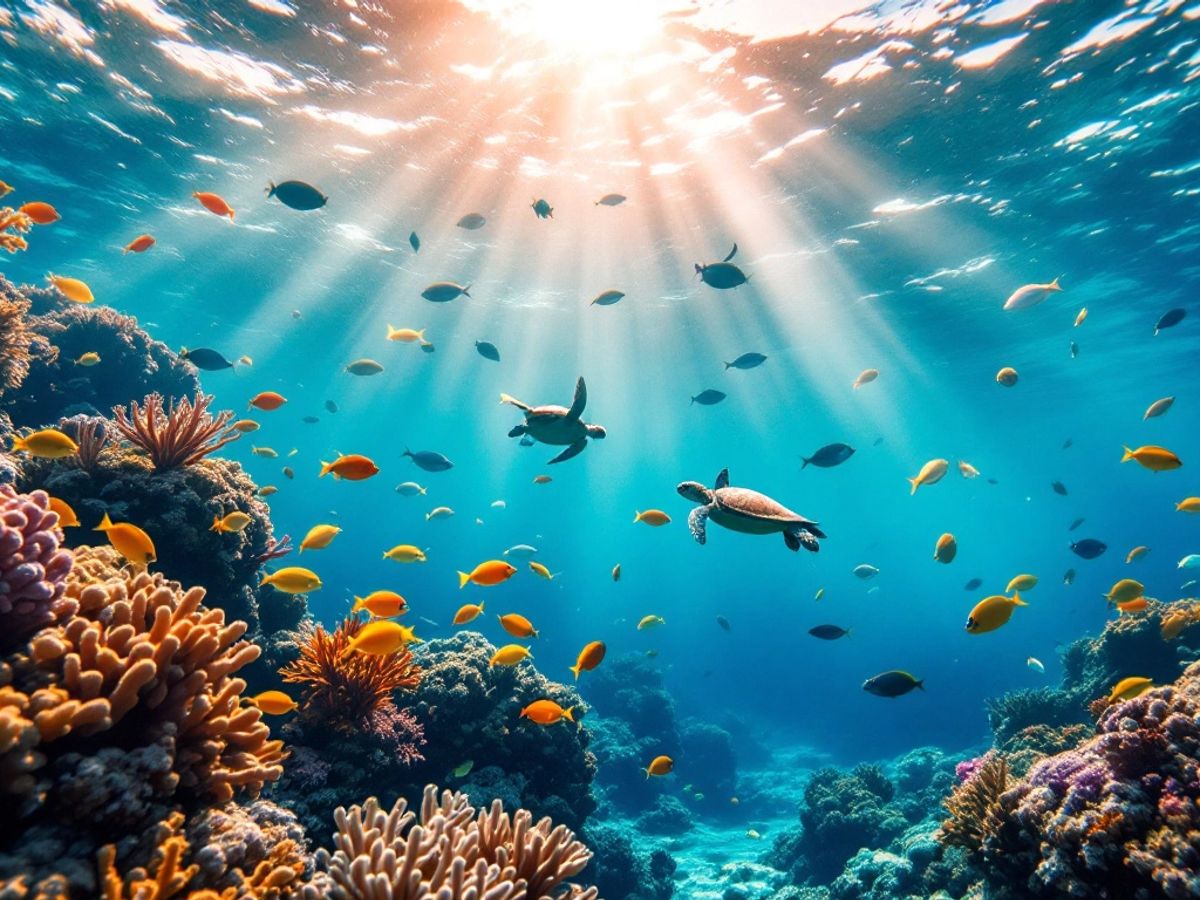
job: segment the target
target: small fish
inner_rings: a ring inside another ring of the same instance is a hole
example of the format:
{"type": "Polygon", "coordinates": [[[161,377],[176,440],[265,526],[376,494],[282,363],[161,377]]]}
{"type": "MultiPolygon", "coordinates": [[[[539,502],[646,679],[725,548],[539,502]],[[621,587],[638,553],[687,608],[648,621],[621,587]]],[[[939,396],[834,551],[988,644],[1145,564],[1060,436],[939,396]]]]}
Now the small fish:
{"type": "Polygon", "coordinates": [[[1200,497],[1192,496],[1185,499],[1176,504],[1175,510],[1191,514],[1200,513],[1200,497]]]}
{"type": "Polygon", "coordinates": [[[476,230],[483,227],[486,222],[485,216],[473,212],[462,216],[456,223],[457,226],[466,230],[476,230]]]}
{"type": "Polygon", "coordinates": [[[237,359],[237,363],[246,366],[253,366],[253,359],[249,356],[244,354],[237,359]]]}
{"type": "Polygon", "coordinates": [[[41,201],[32,201],[19,207],[18,212],[28,216],[33,223],[40,226],[50,225],[60,220],[61,216],[52,204],[41,201]]]}
{"type": "Polygon", "coordinates": [[[61,529],[72,527],[80,527],[81,524],[74,509],[65,501],[56,497],[49,497],[47,503],[49,509],[58,515],[57,527],[61,529]]]}
{"type": "Polygon", "coordinates": [[[1043,302],[1052,294],[1063,290],[1059,282],[1059,277],[1050,282],[1042,284],[1036,283],[1027,284],[1014,291],[1004,303],[1003,310],[1012,311],[1030,308],[1043,302]]]}
{"type": "Polygon", "coordinates": [[[441,303],[449,302],[460,296],[472,297],[469,293],[470,285],[462,286],[454,282],[433,282],[422,291],[421,296],[430,302],[441,303]]]}
{"type": "Polygon", "coordinates": [[[1064,440],[1062,445],[1062,449],[1069,449],[1073,445],[1073,441],[1070,437],[1064,440]]]}
{"type": "Polygon", "coordinates": [[[1078,313],[1074,321],[1073,327],[1078,327],[1082,325],[1088,316],[1088,308],[1083,306],[1078,313]]]}
{"type": "Polygon", "coordinates": [[[300,544],[298,552],[302,553],[306,550],[315,550],[327,548],[341,531],[341,527],[325,524],[318,524],[309,529],[305,537],[300,544]]]}
{"type": "Polygon", "coordinates": [[[837,640],[850,635],[851,630],[842,628],[840,626],[829,624],[822,624],[809,629],[808,633],[812,636],[819,639],[829,641],[837,640]]]}
{"type": "Polygon", "coordinates": [[[1071,532],[1075,530],[1081,526],[1086,520],[1084,517],[1080,517],[1072,521],[1068,528],[1068,531],[1071,532]]]}
{"type": "Polygon", "coordinates": [[[973,577],[965,583],[964,590],[969,591],[977,590],[983,584],[983,579],[978,577],[973,577]]]}
{"type": "Polygon", "coordinates": [[[726,370],[733,368],[743,370],[753,369],[766,361],[768,357],[763,354],[756,352],[747,352],[740,355],[731,362],[724,362],[726,370]]]}
{"type": "Polygon", "coordinates": [[[527,647],[511,644],[498,648],[492,656],[489,662],[489,667],[501,666],[506,667],[514,666],[526,659],[532,659],[532,654],[527,647]]]}
{"type": "Polygon", "coordinates": [[[1145,611],[1149,604],[1145,596],[1135,598],[1131,600],[1115,604],[1119,615],[1130,614],[1145,611]]]}
{"type": "Polygon", "coordinates": [[[317,424],[321,420],[316,416],[311,415],[307,415],[302,418],[302,422],[305,424],[317,424]]]}
{"type": "Polygon", "coordinates": [[[260,427],[259,423],[249,419],[241,419],[231,424],[231,429],[243,434],[250,433],[257,431],[260,427]]]}
{"type": "Polygon", "coordinates": [[[505,550],[503,555],[508,556],[513,556],[519,558],[529,558],[535,555],[539,552],[537,548],[527,544],[517,544],[505,550]]]}
{"type": "Polygon", "coordinates": [[[338,407],[336,403],[332,400],[326,400],[324,404],[325,409],[330,413],[334,414],[338,412],[338,407]]]}
{"type": "Polygon", "coordinates": [[[491,508],[500,509],[505,509],[507,504],[504,500],[494,500],[490,505],[491,508]]]}
{"type": "Polygon", "coordinates": [[[424,551],[414,545],[404,544],[398,544],[383,553],[383,558],[402,563],[426,563],[426,555],[424,551]]]}
{"type": "Polygon", "coordinates": [[[952,533],[944,533],[936,543],[933,557],[935,561],[945,564],[951,563],[955,558],[957,551],[957,544],[956,539],[952,533]]]}
{"type": "Polygon", "coordinates": [[[550,484],[553,480],[551,476],[544,474],[539,474],[533,478],[532,483],[539,485],[550,484]]]}
{"type": "Polygon", "coordinates": [[[195,191],[192,195],[198,202],[215,215],[222,217],[228,217],[232,223],[235,218],[235,212],[221,196],[215,193],[195,191]]]}
{"type": "Polygon", "coordinates": [[[233,511],[222,517],[214,515],[213,522],[210,531],[227,534],[240,532],[253,522],[253,518],[242,511],[233,511]]]}
{"type": "Polygon", "coordinates": [[[90,304],[94,302],[95,298],[89,286],[80,279],[52,274],[47,274],[47,279],[50,284],[64,295],[70,301],[82,304],[90,304]]]}
{"type": "Polygon", "coordinates": [[[1041,674],[1045,674],[1045,668],[1043,663],[1035,657],[1029,656],[1026,661],[1026,665],[1031,669],[1041,674]]]}
{"type": "Polygon", "coordinates": [[[1079,345],[1074,341],[1069,341],[1069,350],[1070,356],[1073,360],[1078,357],[1080,350],[1079,345]]]}
{"type": "Polygon", "coordinates": [[[16,190],[12,186],[0,179],[0,198],[6,196],[16,190]]]}
{"type": "Polygon", "coordinates": [[[321,589],[323,585],[318,575],[310,570],[302,567],[284,567],[273,573],[264,574],[260,586],[268,584],[282,592],[290,594],[298,594],[321,589]]]}
{"type": "Polygon", "coordinates": [[[484,609],[484,602],[482,601],[478,604],[466,604],[460,607],[453,619],[453,625],[461,625],[469,623],[483,613],[484,609]]]}
{"type": "Polygon", "coordinates": [[[1153,688],[1153,683],[1151,678],[1133,676],[1122,679],[1114,685],[1108,699],[1109,703],[1133,699],[1153,688]]]}
{"type": "Polygon", "coordinates": [[[647,779],[653,776],[658,777],[666,776],[672,772],[674,767],[674,760],[669,756],[661,755],[654,758],[644,770],[647,779]]]}
{"type": "Polygon", "coordinates": [[[887,698],[895,698],[906,694],[915,689],[924,690],[923,681],[902,670],[889,670],[881,673],[866,680],[862,686],[865,691],[874,695],[887,698]]]}
{"type": "Polygon", "coordinates": [[[1165,414],[1172,406],[1175,398],[1172,396],[1168,396],[1155,401],[1149,406],[1144,414],[1143,419],[1156,418],[1165,414]]]}
{"type": "Polygon", "coordinates": [[[527,718],[539,725],[546,726],[553,725],[563,720],[574,722],[573,707],[564,708],[554,701],[549,699],[540,699],[529,704],[519,713],[519,718],[527,718]]]}
{"type": "Polygon", "coordinates": [[[1038,584],[1038,577],[1030,574],[1019,574],[1011,579],[1004,592],[1009,593],[1031,590],[1038,584]]]}
{"type": "Polygon", "coordinates": [[[422,450],[414,452],[406,448],[402,455],[411,458],[418,467],[426,471],[433,472],[446,471],[453,467],[453,463],[444,455],[434,451],[422,450]]]}
{"type": "Polygon", "coordinates": [[[1110,605],[1117,605],[1144,596],[1145,586],[1135,579],[1124,578],[1117,581],[1105,595],[1110,605]]]}
{"type": "Polygon", "coordinates": [[[260,447],[252,445],[251,450],[252,454],[259,457],[273,459],[278,457],[278,453],[273,448],[267,447],[260,447]]]}
{"type": "Polygon", "coordinates": [[[1053,491],[1061,496],[1068,496],[1068,491],[1064,484],[1060,481],[1055,481],[1051,483],[1051,485],[1053,491]]]}
{"type": "Polygon", "coordinates": [[[1181,308],[1175,308],[1163,314],[1159,319],[1154,328],[1154,335],[1157,336],[1162,330],[1176,326],[1180,322],[1186,317],[1186,310],[1181,308]]]}
{"type": "Polygon", "coordinates": [[[419,643],[420,639],[416,637],[412,626],[404,626],[387,619],[376,619],[365,625],[349,642],[350,650],[372,656],[389,656],[410,643],[419,643]]]}
{"type": "Polygon", "coordinates": [[[1009,621],[1014,610],[1020,606],[1027,606],[1018,593],[1014,593],[1011,598],[1003,595],[994,595],[981,600],[972,610],[967,619],[965,630],[971,634],[981,634],[997,630],[1009,621]]]}
{"type": "Polygon", "coordinates": [[[296,456],[299,452],[298,448],[294,447],[288,451],[287,456],[289,458],[296,456]]]}
{"type": "Polygon", "coordinates": [[[1124,453],[1121,463],[1133,460],[1149,470],[1156,472],[1168,471],[1180,468],[1183,464],[1177,455],[1165,447],[1153,445],[1145,445],[1134,450],[1124,446],[1124,453]]]}
{"type": "Polygon", "coordinates": [[[425,329],[397,328],[390,324],[387,325],[387,339],[390,341],[411,343],[414,342],[424,342],[425,329]]]}
{"type": "Polygon", "coordinates": [[[878,369],[869,368],[862,371],[855,380],[852,385],[853,390],[857,390],[863,386],[876,380],[880,374],[878,369]]]}
{"type": "Polygon", "coordinates": [[[409,236],[409,242],[414,252],[418,252],[420,248],[421,244],[419,237],[415,231],[412,231],[409,236]]]}
{"type": "Polygon", "coordinates": [[[385,590],[377,590],[364,597],[355,596],[351,611],[351,615],[364,610],[376,618],[392,618],[407,613],[407,602],[402,596],[394,592],[385,590]]]}
{"type": "Polygon", "coordinates": [[[410,481],[400,483],[396,486],[395,491],[404,496],[415,496],[427,494],[427,489],[418,483],[410,481]]]}
{"type": "Polygon", "coordinates": [[[288,402],[281,394],[273,391],[264,391],[254,396],[249,402],[248,408],[256,408],[263,411],[273,411],[278,409],[288,402]]]}
{"type": "Polygon", "coordinates": [[[855,576],[862,580],[868,580],[879,574],[880,570],[876,567],[872,565],[863,563],[855,567],[852,571],[855,576]]]}
{"type": "Polygon", "coordinates": [[[589,305],[609,306],[617,303],[627,295],[623,292],[615,289],[608,289],[603,291],[594,298],[589,305]]]}
{"type": "Polygon", "coordinates": [[[705,389],[697,395],[691,397],[691,404],[698,404],[708,406],[717,404],[726,399],[727,395],[719,390],[711,389],[705,389]]]}
{"type": "Polygon", "coordinates": [[[606,644],[601,641],[592,641],[585,645],[579,654],[575,665],[569,667],[577,681],[581,672],[594,670],[603,660],[606,654],[606,644]]]}
{"type": "Polygon", "coordinates": [[[295,320],[299,320],[302,318],[302,314],[300,310],[294,309],[291,313],[291,317],[295,320]]]}
{"type": "Polygon", "coordinates": [[[548,201],[543,198],[539,198],[532,203],[531,208],[539,219],[553,218],[553,210],[548,201]]]}
{"type": "Polygon", "coordinates": [[[155,240],[150,234],[142,234],[134,239],[123,248],[123,254],[134,253],[140,254],[151,248],[155,244],[155,240]]]}
{"type": "Polygon", "coordinates": [[[817,589],[814,595],[814,602],[819,602],[822,598],[824,596],[825,590],[823,587],[817,589]]]}
{"type": "Polygon", "coordinates": [[[961,460],[957,463],[959,471],[963,478],[973,479],[981,475],[978,469],[968,462],[961,460]]]}
{"type": "Polygon", "coordinates": [[[350,362],[345,368],[345,372],[358,376],[371,376],[379,374],[384,371],[384,367],[377,361],[367,358],[363,358],[350,362]]]}
{"type": "Polygon", "coordinates": [[[519,614],[511,613],[503,615],[499,615],[498,618],[503,629],[514,637],[525,639],[538,636],[538,632],[527,618],[519,614]]]}
{"type": "Polygon", "coordinates": [[[328,198],[313,186],[305,182],[296,180],[288,180],[277,185],[271,181],[265,191],[268,199],[273,197],[279,200],[285,206],[298,211],[311,211],[321,208],[326,205],[328,198]]]}
{"type": "Polygon", "coordinates": [[[139,527],[131,523],[113,523],[106,511],[99,525],[92,530],[104,532],[115,551],[136,567],[144,568],[157,559],[155,546],[149,535],[139,527]]]}
{"type": "Polygon", "coordinates": [[[636,511],[635,516],[634,523],[642,522],[653,527],[660,527],[667,524],[671,521],[669,515],[662,511],[657,509],[652,509],[644,511],[636,511]]]}
{"type": "Polygon", "coordinates": [[[493,361],[500,362],[500,354],[497,348],[493,343],[485,341],[475,341],[475,347],[480,356],[493,361]]]}
{"type": "Polygon", "coordinates": [[[997,373],[995,377],[996,382],[1005,387],[1012,387],[1019,381],[1019,375],[1016,369],[1009,366],[1007,366],[1000,369],[997,373]]]}
{"type": "Polygon", "coordinates": [[[747,837],[754,840],[759,840],[762,836],[757,830],[753,829],[748,829],[746,833],[747,837]]]}
{"type": "Polygon", "coordinates": [[[434,353],[436,349],[435,345],[431,342],[423,340],[420,344],[421,351],[428,354],[434,353]]]}
{"type": "Polygon", "coordinates": [[[1188,554],[1180,559],[1177,565],[1177,569],[1187,569],[1200,568],[1200,554],[1188,554]]]}
{"type": "Polygon", "coordinates": [[[662,616],[650,614],[643,617],[638,623],[636,627],[639,631],[659,626],[665,624],[665,620],[662,616]]]}
{"type": "Polygon", "coordinates": [[[837,466],[846,461],[855,453],[855,448],[843,443],[833,443],[820,448],[807,458],[802,456],[802,470],[810,464],[822,468],[829,468],[837,466]]]}
{"type": "Polygon", "coordinates": [[[1063,579],[1063,584],[1068,586],[1073,584],[1076,576],[1076,572],[1073,568],[1069,568],[1064,574],[1063,579]]]}
{"type": "Polygon", "coordinates": [[[293,480],[295,476],[294,470],[289,466],[284,466],[281,471],[284,476],[290,480],[293,480]]]}
{"type": "Polygon", "coordinates": [[[730,622],[723,616],[717,616],[716,619],[717,624],[724,630],[728,632],[732,631],[730,622]]]}
{"type": "Polygon", "coordinates": [[[619,205],[627,199],[624,195],[617,193],[607,193],[593,204],[596,205],[602,205],[610,207],[614,207],[619,205]]]}
{"type": "Polygon", "coordinates": [[[1130,564],[1144,555],[1149,552],[1149,547],[1143,545],[1139,545],[1130,550],[1125,560],[1126,564],[1130,564]]]}
{"type": "Polygon", "coordinates": [[[273,485],[264,485],[257,490],[257,495],[264,498],[271,496],[278,492],[278,488],[273,485]]]}
{"type": "Polygon", "coordinates": [[[510,564],[502,560],[489,560],[479,564],[470,573],[458,571],[460,589],[464,588],[469,582],[481,586],[494,586],[506,581],[516,573],[517,569],[510,564]]]}
{"type": "Polygon", "coordinates": [[[614,565],[611,572],[611,575],[613,582],[619,582],[621,578],[621,564],[619,563],[614,565]]]}
{"type": "Polygon", "coordinates": [[[937,458],[931,460],[924,464],[917,476],[909,479],[911,490],[910,494],[914,495],[920,486],[935,484],[941,480],[949,469],[949,460],[937,458]]]}
{"type": "MultiPolygon", "coordinates": [[[[425,515],[426,521],[448,518],[455,516],[455,512],[452,508],[445,506],[437,506],[425,515]]],[[[482,521],[477,519],[477,522],[482,521]]]]}
{"type": "Polygon", "coordinates": [[[36,458],[59,459],[75,455],[79,449],[78,445],[66,434],[56,429],[48,428],[12,438],[11,452],[22,452],[36,458]]]}
{"type": "Polygon", "coordinates": [[[547,567],[540,563],[532,560],[529,564],[530,569],[539,576],[547,580],[553,580],[561,573],[551,573],[547,567]]]}
{"type": "Polygon", "coordinates": [[[261,711],[269,715],[282,715],[294,711],[298,706],[297,702],[286,693],[276,690],[268,690],[248,698],[261,711]]]}
{"type": "Polygon", "coordinates": [[[361,481],[372,477],[380,471],[377,465],[369,458],[360,454],[344,454],[339,456],[332,462],[321,461],[319,478],[331,473],[335,480],[361,481]]]}

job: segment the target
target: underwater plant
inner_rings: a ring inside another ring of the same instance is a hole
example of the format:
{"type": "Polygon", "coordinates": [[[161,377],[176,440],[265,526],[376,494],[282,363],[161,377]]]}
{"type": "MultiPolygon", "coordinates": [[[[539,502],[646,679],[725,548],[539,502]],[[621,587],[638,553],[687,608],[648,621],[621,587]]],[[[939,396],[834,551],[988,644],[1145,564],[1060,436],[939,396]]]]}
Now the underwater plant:
{"type": "Polygon", "coordinates": [[[223,411],[214,417],[207,410],[214,397],[197,393],[193,402],[184,397],[178,401],[171,400],[165,408],[162,394],[153,393],[146,396],[140,408],[137,401],[132,401],[127,408],[118,406],[113,408],[115,428],[122,437],[147,454],[156,470],[161,471],[194,465],[205,457],[240,437],[240,433],[227,427],[233,416],[232,411],[223,411]]]}

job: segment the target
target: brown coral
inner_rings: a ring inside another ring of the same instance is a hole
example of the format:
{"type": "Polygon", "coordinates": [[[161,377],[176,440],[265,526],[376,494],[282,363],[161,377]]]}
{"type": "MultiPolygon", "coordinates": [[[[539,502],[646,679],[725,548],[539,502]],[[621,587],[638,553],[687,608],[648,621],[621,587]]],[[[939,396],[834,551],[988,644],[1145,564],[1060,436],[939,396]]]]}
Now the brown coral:
{"type": "MultiPolygon", "coordinates": [[[[474,811],[465,794],[444,791],[439,802],[436,786],[426,786],[419,814],[409,810],[405,798],[398,799],[390,812],[385,812],[374,797],[362,805],[336,809],[335,852],[330,859],[331,895],[338,900],[399,900],[431,896],[487,898],[491,900],[539,900],[560,895],[567,887],[567,882],[586,867],[593,853],[564,825],[554,826],[548,817],[533,825],[532,814],[522,808],[510,816],[496,799],[489,810],[474,811]]],[[[597,889],[577,890],[573,896],[592,900],[598,896],[597,889]]]]}
{"type": "Polygon", "coordinates": [[[193,465],[208,455],[240,437],[240,433],[227,427],[234,413],[226,410],[214,417],[207,412],[213,396],[198,393],[193,401],[184,398],[177,402],[173,399],[164,410],[162,395],[155,393],[146,396],[141,406],[135,400],[127,408],[119,406],[113,408],[116,430],[130,443],[147,453],[156,471],[193,465]]]}
{"type": "Polygon", "coordinates": [[[362,620],[349,616],[331,634],[319,625],[302,633],[299,659],[280,670],[285,682],[305,685],[303,707],[308,715],[341,730],[357,731],[377,713],[393,709],[393,694],[397,691],[414,691],[420,682],[421,670],[413,662],[411,653],[406,647],[384,657],[351,651],[350,642],[363,626],[362,620]]]}
{"type": "Polygon", "coordinates": [[[44,337],[37,334],[33,328],[30,317],[30,301],[14,289],[4,278],[0,275],[0,395],[20,388],[28,375],[31,361],[35,353],[43,353],[53,356],[53,352],[44,337]]]}
{"type": "Polygon", "coordinates": [[[1194,601],[1180,601],[1165,608],[1160,615],[1159,619],[1161,636],[1164,641],[1170,641],[1179,636],[1183,631],[1200,622],[1200,602],[1194,601]]]}
{"type": "Polygon", "coordinates": [[[1006,760],[1000,755],[990,755],[966,781],[956,787],[944,804],[950,815],[942,824],[939,836],[943,844],[963,847],[978,852],[987,836],[1000,825],[1000,798],[1008,786],[1008,773],[1006,760]]]}

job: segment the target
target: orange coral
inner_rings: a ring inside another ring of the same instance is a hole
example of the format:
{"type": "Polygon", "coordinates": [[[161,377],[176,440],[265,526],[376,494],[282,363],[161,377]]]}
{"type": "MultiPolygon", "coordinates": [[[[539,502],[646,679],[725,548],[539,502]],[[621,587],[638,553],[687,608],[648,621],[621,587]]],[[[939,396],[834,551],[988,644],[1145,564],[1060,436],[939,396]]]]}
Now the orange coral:
{"type": "Polygon", "coordinates": [[[1160,615],[1160,632],[1163,640],[1168,641],[1173,639],[1185,630],[1195,624],[1200,623],[1200,601],[1185,602],[1181,601],[1171,605],[1160,615]]]}
{"type": "Polygon", "coordinates": [[[305,711],[340,729],[357,730],[375,713],[393,706],[392,696],[395,691],[414,691],[420,681],[421,669],[413,663],[411,653],[406,647],[386,656],[367,655],[350,650],[350,642],[362,627],[363,621],[349,616],[330,634],[320,625],[305,632],[299,659],[280,670],[285,682],[305,685],[303,704],[305,711]]]}
{"type": "Polygon", "coordinates": [[[240,433],[227,426],[233,415],[232,411],[223,411],[214,417],[206,411],[213,397],[197,393],[193,402],[185,398],[176,403],[173,399],[165,409],[162,396],[156,393],[147,396],[140,407],[136,400],[128,407],[114,407],[115,426],[122,437],[148,454],[155,469],[162,470],[194,465],[206,456],[240,437],[240,433]]]}
{"type": "Polygon", "coordinates": [[[1117,810],[1109,810],[1100,814],[1092,824],[1086,829],[1086,835],[1091,836],[1099,832],[1111,830],[1115,826],[1120,824],[1123,820],[1123,814],[1117,810]]]}
{"type": "Polygon", "coordinates": [[[26,250],[29,245],[21,235],[27,233],[31,228],[33,223],[28,215],[9,207],[0,208],[0,249],[5,250],[11,254],[26,250]]]}
{"type": "Polygon", "coordinates": [[[182,858],[189,848],[188,841],[179,832],[183,822],[183,814],[176,812],[159,826],[157,860],[153,877],[146,870],[134,869],[128,877],[122,877],[115,865],[116,845],[108,845],[101,849],[99,856],[99,866],[103,900],[165,900],[169,900],[179,895],[199,869],[196,865],[180,868],[182,858]]]}

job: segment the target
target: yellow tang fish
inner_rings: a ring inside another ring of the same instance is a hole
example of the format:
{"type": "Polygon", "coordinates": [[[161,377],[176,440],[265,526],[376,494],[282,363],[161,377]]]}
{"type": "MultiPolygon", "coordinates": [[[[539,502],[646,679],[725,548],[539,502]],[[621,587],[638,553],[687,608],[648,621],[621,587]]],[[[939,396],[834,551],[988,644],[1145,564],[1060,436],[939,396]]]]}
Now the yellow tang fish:
{"type": "Polygon", "coordinates": [[[967,632],[973,634],[980,634],[996,630],[1008,622],[1014,609],[1019,606],[1028,606],[1016,592],[1011,598],[1001,595],[997,595],[986,598],[978,603],[970,613],[965,627],[967,632]]]}
{"type": "Polygon", "coordinates": [[[321,589],[323,585],[318,575],[307,568],[299,567],[284,567],[271,574],[264,574],[259,586],[269,584],[284,593],[297,594],[321,589]]]}
{"type": "Polygon", "coordinates": [[[510,644],[498,648],[489,661],[489,667],[500,666],[514,666],[528,658],[532,659],[532,654],[525,646],[510,644]]]}
{"type": "Polygon", "coordinates": [[[1116,582],[1105,596],[1111,604],[1124,603],[1144,595],[1145,588],[1142,583],[1134,579],[1124,578],[1116,582]]]}
{"type": "Polygon", "coordinates": [[[402,563],[410,563],[417,562],[422,563],[426,562],[426,554],[419,548],[413,545],[400,544],[383,553],[383,558],[402,563]]]}
{"type": "Polygon", "coordinates": [[[76,365],[84,367],[91,367],[101,363],[101,358],[99,354],[93,351],[89,351],[84,353],[74,361],[76,365]]]}
{"type": "Polygon", "coordinates": [[[527,718],[540,725],[547,726],[555,724],[564,719],[574,722],[573,707],[564,708],[554,701],[549,699],[541,699],[532,702],[523,709],[518,718],[527,718]]]}
{"type": "Polygon", "coordinates": [[[106,512],[101,522],[94,530],[104,532],[110,543],[119,554],[134,565],[144,567],[156,560],[156,552],[153,542],[147,533],[132,523],[113,523],[106,512]]]}
{"type": "Polygon", "coordinates": [[[665,755],[661,755],[654,758],[644,770],[647,780],[652,776],[662,777],[669,774],[673,771],[674,763],[671,757],[665,755]]]}
{"type": "Polygon", "coordinates": [[[1011,579],[1006,588],[1006,593],[1013,592],[1028,591],[1034,588],[1038,582],[1038,578],[1030,574],[1019,574],[1011,579]]]}
{"type": "Polygon", "coordinates": [[[46,279],[70,301],[82,304],[89,304],[94,302],[95,298],[89,286],[82,280],[70,277],[48,274],[46,279]]]}
{"type": "Polygon", "coordinates": [[[390,618],[402,615],[407,612],[407,604],[405,598],[394,592],[383,590],[377,590],[364,597],[355,596],[351,614],[364,610],[376,618],[390,618]]]}
{"type": "Polygon", "coordinates": [[[1108,699],[1109,703],[1133,699],[1149,690],[1154,686],[1151,678],[1133,676],[1121,680],[1114,685],[1108,699]]]}
{"type": "Polygon", "coordinates": [[[415,635],[413,627],[401,625],[386,619],[379,619],[366,624],[350,641],[350,649],[367,655],[386,656],[396,652],[410,642],[421,642],[415,635]]]}
{"type": "Polygon", "coordinates": [[[326,524],[317,524],[310,529],[300,544],[299,551],[323,549],[329,546],[342,529],[340,527],[326,524]]]}
{"type": "Polygon", "coordinates": [[[943,478],[949,468],[948,460],[939,458],[931,460],[924,464],[916,477],[908,479],[911,485],[911,494],[915,494],[919,486],[935,484],[943,478]]]}
{"type": "Polygon", "coordinates": [[[478,605],[472,604],[463,605],[456,613],[453,619],[453,625],[461,625],[469,623],[483,613],[484,609],[484,602],[481,601],[478,605]]]}
{"type": "Polygon", "coordinates": [[[606,644],[601,641],[591,641],[581,650],[574,666],[569,667],[574,675],[576,681],[579,677],[581,671],[592,671],[602,662],[606,653],[606,644]]]}
{"type": "Polygon", "coordinates": [[[222,517],[214,516],[210,530],[219,533],[238,533],[242,531],[253,521],[252,517],[241,511],[233,511],[222,517]]]}
{"type": "Polygon", "coordinates": [[[469,582],[482,586],[492,586],[497,585],[509,579],[518,570],[510,564],[501,560],[491,560],[478,564],[470,573],[458,571],[460,589],[465,587],[469,582]]]}
{"type": "Polygon", "coordinates": [[[52,459],[64,458],[74,455],[78,452],[78,446],[69,436],[56,429],[51,428],[33,432],[26,435],[13,437],[11,452],[24,452],[34,457],[52,459]]]}
{"type": "Polygon", "coordinates": [[[543,578],[547,580],[553,580],[559,573],[554,573],[552,574],[548,568],[542,564],[531,560],[529,564],[531,571],[543,578]]]}
{"type": "Polygon", "coordinates": [[[298,705],[294,699],[284,692],[277,690],[268,690],[249,698],[261,711],[270,715],[282,715],[294,711],[298,705]]]}
{"type": "Polygon", "coordinates": [[[520,614],[510,613],[498,617],[503,629],[515,637],[524,638],[537,637],[538,633],[529,620],[520,614]]]}
{"type": "Polygon", "coordinates": [[[636,511],[634,523],[642,522],[653,527],[660,527],[667,524],[671,521],[669,515],[662,511],[657,509],[652,509],[645,511],[636,511]]]}
{"type": "Polygon", "coordinates": [[[1164,447],[1153,445],[1146,445],[1133,450],[1125,446],[1122,464],[1132,459],[1144,467],[1155,472],[1166,471],[1180,468],[1183,463],[1176,454],[1164,447]]]}

